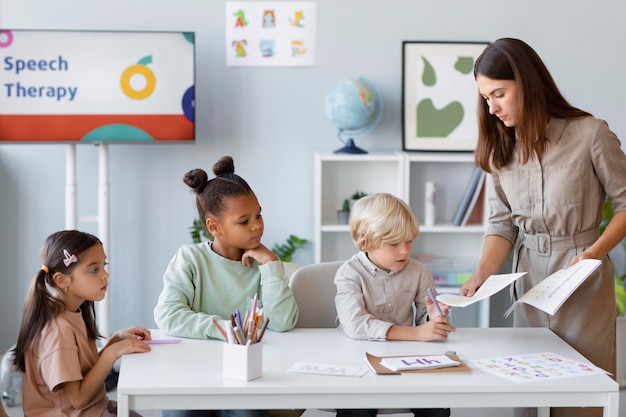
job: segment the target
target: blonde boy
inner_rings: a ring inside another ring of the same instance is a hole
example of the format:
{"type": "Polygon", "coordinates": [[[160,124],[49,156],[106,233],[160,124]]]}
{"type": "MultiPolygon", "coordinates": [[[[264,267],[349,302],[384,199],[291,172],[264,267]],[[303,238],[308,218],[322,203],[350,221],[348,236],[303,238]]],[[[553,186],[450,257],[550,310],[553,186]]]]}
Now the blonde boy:
{"type": "MultiPolygon", "coordinates": [[[[433,276],[426,267],[411,257],[413,240],[419,235],[419,225],[409,206],[404,202],[391,194],[381,193],[363,197],[356,202],[350,216],[349,222],[352,238],[360,251],[338,269],[334,281],[337,287],[336,304],[339,320],[346,335],[354,339],[431,341],[447,339],[448,332],[456,330],[448,322],[447,316],[440,317],[434,304],[428,296],[428,288],[434,288],[433,276]]],[[[376,417],[378,409],[337,409],[337,417],[376,417]]],[[[451,409],[410,409],[415,417],[448,417],[451,409]]],[[[440,305],[446,315],[449,306],[440,305]]]]}
{"type": "MultiPolygon", "coordinates": [[[[456,330],[448,322],[448,317],[439,317],[436,307],[428,296],[427,289],[435,287],[432,275],[424,265],[411,257],[413,240],[419,235],[419,225],[409,206],[399,198],[387,193],[377,193],[359,199],[351,212],[349,223],[352,236],[359,252],[338,269],[335,278],[337,293],[335,300],[341,326],[348,336],[355,339],[401,340],[431,341],[447,339],[448,332],[456,330]]],[[[449,307],[441,304],[442,309],[445,315],[449,307]]]]}

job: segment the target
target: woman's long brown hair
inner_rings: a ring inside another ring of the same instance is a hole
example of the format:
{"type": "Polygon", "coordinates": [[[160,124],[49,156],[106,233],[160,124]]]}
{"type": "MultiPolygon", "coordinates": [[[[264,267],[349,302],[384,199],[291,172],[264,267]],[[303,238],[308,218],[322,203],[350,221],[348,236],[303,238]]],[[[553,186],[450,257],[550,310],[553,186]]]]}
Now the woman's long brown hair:
{"type": "Polygon", "coordinates": [[[544,154],[546,143],[546,129],[552,117],[570,119],[590,116],[590,114],[569,104],[560,92],[547,68],[539,56],[529,45],[518,39],[504,38],[495,41],[488,46],[477,59],[474,68],[474,77],[479,75],[496,80],[511,80],[515,82],[517,90],[517,126],[507,128],[497,117],[490,115],[488,105],[479,94],[477,111],[479,131],[475,157],[475,163],[487,172],[504,167],[514,157],[517,144],[519,162],[526,163],[535,156],[540,157],[544,154]]]}

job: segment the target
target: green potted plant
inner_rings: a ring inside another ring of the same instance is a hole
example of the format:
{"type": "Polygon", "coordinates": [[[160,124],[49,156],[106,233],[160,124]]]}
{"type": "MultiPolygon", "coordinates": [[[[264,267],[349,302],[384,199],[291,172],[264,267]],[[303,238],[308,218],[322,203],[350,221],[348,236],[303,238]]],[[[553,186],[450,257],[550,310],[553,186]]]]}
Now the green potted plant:
{"type": "MultiPolygon", "coordinates": [[[[615,274],[615,289],[616,307],[618,316],[624,317],[626,308],[626,271],[619,271],[619,269],[614,263],[615,274]]],[[[613,216],[612,204],[610,198],[607,198],[604,208],[603,217],[600,227],[600,233],[603,233],[613,216]]],[[[626,257],[626,239],[619,243],[626,257]]]]}
{"type": "MultiPolygon", "coordinates": [[[[617,363],[617,372],[616,379],[622,388],[626,385],[626,317],[625,313],[626,307],[626,271],[618,269],[614,261],[615,277],[615,296],[617,317],[616,324],[616,341],[617,363]]],[[[604,208],[603,217],[600,227],[600,233],[604,232],[606,227],[613,216],[611,199],[607,198],[604,208]]],[[[626,256],[626,238],[618,246],[622,248],[624,256],[626,256]]]]}
{"type": "Polygon", "coordinates": [[[294,254],[297,250],[308,242],[308,240],[300,238],[292,234],[288,238],[285,243],[278,245],[280,244],[275,243],[271,250],[279,257],[279,259],[284,262],[291,262],[294,254]]]}
{"type": "Polygon", "coordinates": [[[211,241],[213,240],[213,236],[209,233],[205,226],[201,221],[202,220],[195,218],[192,224],[189,228],[193,243],[201,243],[202,239],[202,236],[211,241]]]}
{"type": "Polygon", "coordinates": [[[343,202],[342,207],[338,210],[337,211],[337,223],[341,225],[347,225],[349,222],[350,208],[350,204],[349,199],[345,198],[343,202]]]}
{"type": "Polygon", "coordinates": [[[361,198],[367,196],[367,193],[357,190],[352,195],[350,199],[350,208],[352,208],[355,202],[361,198]]]}

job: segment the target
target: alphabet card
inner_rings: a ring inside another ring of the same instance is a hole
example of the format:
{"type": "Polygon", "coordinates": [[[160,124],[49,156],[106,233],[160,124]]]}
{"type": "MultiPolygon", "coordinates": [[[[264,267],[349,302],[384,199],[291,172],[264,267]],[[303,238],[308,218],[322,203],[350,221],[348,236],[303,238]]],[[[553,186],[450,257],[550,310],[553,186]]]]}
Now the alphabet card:
{"type": "Polygon", "coordinates": [[[360,377],[366,373],[368,369],[361,367],[353,367],[337,365],[302,362],[297,362],[286,372],[295,373],[314,374],[332,376],[337,376],[360,377]]]}
{"type": "Polygon", "coordinates": [[[575,377],[600,373],[606,373],[605,371],[592,365],[572,360],[554,353],[545,352],[532,354],[516,355],[474,360],[470,363],[484,372],[494,374],[518,383],[523,383],[575,377]]]}

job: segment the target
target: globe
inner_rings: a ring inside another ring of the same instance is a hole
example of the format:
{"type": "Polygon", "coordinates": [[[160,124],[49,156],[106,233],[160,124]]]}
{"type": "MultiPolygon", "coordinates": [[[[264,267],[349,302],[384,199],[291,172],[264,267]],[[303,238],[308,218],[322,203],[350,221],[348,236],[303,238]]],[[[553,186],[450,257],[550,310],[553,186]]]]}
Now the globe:
{"type": "Polygon", "coordinates": [[[378,123],[382,114],[382,102],[380,94],[374,85],[363,77],[341,79],[332,86],[325,97],[325,109],[328,119],[338,128],[338,138],[344,143],[344,147],[335,151],[335,153],[368,153],[362,149],[355,146],[353,138],[370,132],[378,123]]]}

